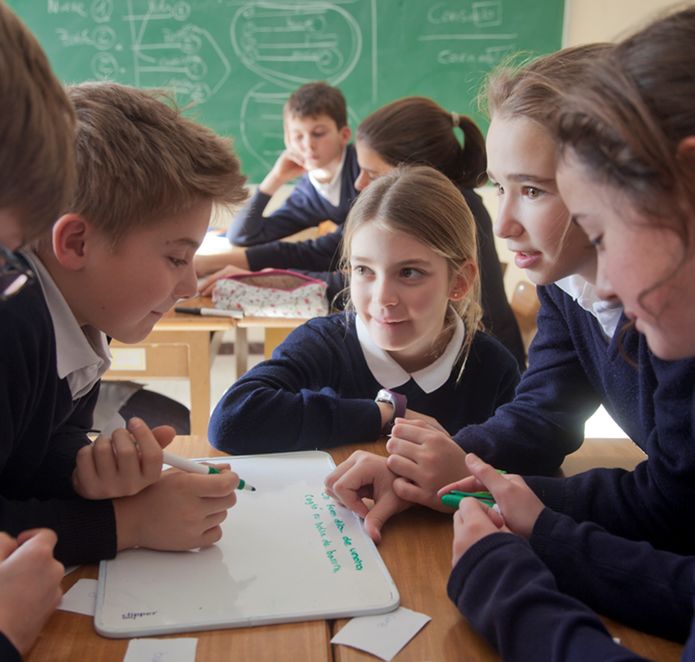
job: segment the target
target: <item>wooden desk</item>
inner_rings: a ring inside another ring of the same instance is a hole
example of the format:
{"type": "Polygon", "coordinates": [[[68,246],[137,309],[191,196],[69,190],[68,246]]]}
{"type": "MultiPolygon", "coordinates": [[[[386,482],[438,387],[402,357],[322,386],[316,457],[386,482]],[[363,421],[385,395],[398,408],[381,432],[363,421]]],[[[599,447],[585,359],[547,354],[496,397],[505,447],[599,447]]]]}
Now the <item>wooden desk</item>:
{"type": "MultiPolygon", "coordinates": [[[[103,377],[108,380],[131,380],[146,381],[153,378],[185,378],[189,380],[190,388],[191,434],[206,437],[211,407],[211,388],[210,371],[221,342],[223,331],[236,328],[235,349],[236,371],[237,378],[246,372],[248,363],[248,328],[260,327],[265,329],[265,356],[269,357],[273,350],[293,328],[304,323],[305,319],[292,319],[249,317],[242,320],[226,317],[206,317],[177,313],[171,310],[156,324],[152,332],[140,343],[129,345],[114,341],[110,344],[114,360],[112,367],[103,377]]],[[[198,297],[187,301],[185,305],[193,307],[212,307],[211,298],[198,297]]]]}
{"type": "MultiPolygon", "coordinates": [[[[400,662],[424,660],[486,662],[500,658],[470,627],[447,597],[445,589],[450,569],[452,529],[450,516],[418,508],[414,508],[392,519],[385,529],[380,552],[400,592],[402,605],[429,615],[432,619],[396,658],[400,662]]],[[[373,657],[350,648],[330,645],[330,639],[346,621],[315,621],[309,622],[182,634],[176,636],[192,636],[198,639],[198,662],[232,659],[265,661],[296,660],[350,662],[354,660],[373,661],[373,657]]],[[[95,633],[92,618],[66,612],[56,612],[49,621],[38,642],[26,658],[27,662],[122,661],[128,641],[105,639],[95,633]]],[[[631,442],[624,440],[588,440],[579,451],[568,458],[562,468],[569,475],[595,458],[609,458],[608,466],[631,468],[642,458],[631,442]]],[[[679,660],[683,646],[630,629],[604,618],[611,634],[620,638],[624,645],[647,658],[667,662],[679,660]]],[[[220,455],[198,437],[178,437],[171,450],[187,456],[220,455]]],[[[97,566],[86,566],[65,578],[63,585],[65,591],[80,577],[97,577],[97,566]]],[[[358,445],[332,450],[336,462],[343,461],[358,445]]],[[[384,455],[383,442],[359,446],[384,455]]]]}

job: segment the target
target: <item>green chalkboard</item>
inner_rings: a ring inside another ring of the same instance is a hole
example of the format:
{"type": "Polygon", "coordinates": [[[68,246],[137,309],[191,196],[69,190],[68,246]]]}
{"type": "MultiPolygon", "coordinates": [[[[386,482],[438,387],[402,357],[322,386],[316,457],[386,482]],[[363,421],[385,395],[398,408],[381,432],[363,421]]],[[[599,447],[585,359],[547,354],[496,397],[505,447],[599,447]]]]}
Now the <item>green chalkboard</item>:
{"type": "Polygon", "coordinates": [[[164,87],[175,91],[179,104],[192,107],[187,112],[223,135],[233,136],[250,181],[260,181],[282,147],[282,106],[289,92],[305,82],[322,79],[341,88],[348,99],[350,122],[354,129],[361,119],[382,104],[405,95],[427,95],[451,111],[471,114],[484,124],[475,109],[475,95],[481,78],[506,55],[521,50],[541,55],[561,47],[564,0],[335,0],[331,1],[252,0],[9,0],[10,5],[38,36],[59,76],[66,82],[106,79],[143,87],[164,87]]]}

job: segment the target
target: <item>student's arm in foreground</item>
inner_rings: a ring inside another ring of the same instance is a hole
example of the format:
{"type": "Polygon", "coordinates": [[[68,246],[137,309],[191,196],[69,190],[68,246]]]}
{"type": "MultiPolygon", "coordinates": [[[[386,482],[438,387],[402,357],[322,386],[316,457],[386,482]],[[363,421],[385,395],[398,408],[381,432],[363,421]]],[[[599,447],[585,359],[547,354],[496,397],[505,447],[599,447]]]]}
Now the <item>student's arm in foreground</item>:
{"type": "Polygon", "coordinates": [[[56,541],[56,534],[52,531],[44,529],[22,532],[16,540],[4,533],[0,533],[0,635],[4,635],[12,648],[0,643],[0,656],[2,660],[13,659],[12,652],[24,654],[29,650],[47,619],[57,606],[62,596],[60,585],[64,571],[63,566],[53,558],[53,551],[56,541]]]}
{"type": "Polygon", "coordinates": [[[649,457],[632,471],[604,468],[594,469],[566,478],[545,478],[533,476],[527,479],[530,486],[550,508],[567,514],[577,521],[591,520],[613,533],[637,540],[645,540],[657,547],[680,553],[695,554],[695,528],[682,524],[693,520],[695,497],[695,460],[693,396],[695,389],[695,361],[664,362],[651,356],[654,373],[659,378],[656,392],[644,394],[644,409],[648,412],[653,409],[656,425],[647,438],[645,451],[649,457]]]}
{"type": "Polygon", "coordinates": [[[522,377],[513,400],[499,408],[485,424],[464,426],[453,438],[465,451],[475,453],[495,466],[517,473],[549,475],[558,470],[566,455],[576,450],[582,443],[584,436],[584,423],[600,404],[600,397],[591,384],[579,360],[568,328],[557,305],[543,287],[538,287],[541,306],[538,316],[538,331],[529,351],[529,366],[522,377]]]}
{"type": "Polygon", "coordinates": [[[447,586],[449,596],[473,627],[497,649],[503,659],[512,662],[525,662],[532,659],[548,662],[584,662],[588,660],[630,661],[643,659],[616,644],[597,616],[579,601],[559,591],[552,575],[522,538],[500,530],[497,522],[491,520],[487,507],[469,497],[463,500],[454,518],[454,567],[447,586]]]}
{"type": "Polygon", "coordinates": [[[233,453],[258,453],[323,448],[378,439],[381,433],[381,412],[372,397],[360,397],[351,366],[351,356],[343,325],[335,322],[335,317],[315,319],[293,331],[273,353],[273,358],[258,365],[230,387],[211,416],[209,438],[214,447],[233,453]]]}
{"type": "MultiPolygon", "coordinates": [[[[489,490],[496,500],[506,527],[513,532],[529,540],[530,546],[552,575],[559,591],[572,596],[599,612],[638,629],[681,641],[687,637],[693,614],[693,599],[695,595],[695,559],[657,550],[647,543],[631,541],[611,534],[595,524],[587,522],[579,524],[567,516],[545,508],[520,476],[503,476],[474,456],[468,455],[467,463],[473,476],[443,490],[458,488],[468,491],[489,490]]],[[[456,535],[454,547],[456,557],[468,549],[475,532],[472,526],[464,526],[461,536],[456,535]]],[[[492,520],[500,523],[497,515],[484,508],[478,508],[492,520]]],[[[468,503],[467,508],[481,505],[468,503]]]]}

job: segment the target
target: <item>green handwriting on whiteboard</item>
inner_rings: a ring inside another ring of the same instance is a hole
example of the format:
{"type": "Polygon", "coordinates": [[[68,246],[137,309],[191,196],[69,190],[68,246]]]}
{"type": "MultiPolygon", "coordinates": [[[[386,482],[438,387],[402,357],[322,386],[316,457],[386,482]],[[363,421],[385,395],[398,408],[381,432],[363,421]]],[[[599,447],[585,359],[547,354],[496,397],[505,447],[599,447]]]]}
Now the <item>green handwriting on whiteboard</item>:
{"type": "Polygon", "coordinates": [[[333,574],[341,571],[344,565],[352,566],[356,572],[363,570],[364,564],[357,548],[350,537],[342,534],[347,524],[339,516],[336,505],[330,501],[330,496],[323,492],[318,496],[311,494],[304,494],[304,503],[311,512],[314,528],[317,533],[325,555],[332,567],[333,574]],[[341,556],[347,556],[347,562],[341,562],[341,556]],[[335,545],[333,535],[337,537],[339,543],[335,545]],[[335,532],[331,534],[334,528],[335,532]]]}

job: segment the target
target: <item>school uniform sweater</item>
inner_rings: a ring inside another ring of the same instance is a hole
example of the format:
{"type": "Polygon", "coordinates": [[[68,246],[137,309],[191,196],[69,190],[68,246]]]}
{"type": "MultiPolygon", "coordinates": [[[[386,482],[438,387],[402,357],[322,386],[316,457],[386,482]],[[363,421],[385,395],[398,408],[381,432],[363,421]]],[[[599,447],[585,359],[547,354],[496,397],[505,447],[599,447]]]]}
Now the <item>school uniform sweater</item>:
{"type": "MultiPolygon", "coordinates": [[[[503,278],[495,246],[491,219],[479,195],[473,190],[459,187],[471,210],[476,224],[481,285],[481,301],[483,309],[483,323],[487,331],[499,340],[515,356],[521,370],[525,370],[526,358],[523,343],[519,329],[505,293],[503,278]]],[[[335,273],[339,264],[343,229],[341,225],[336,231],[313,240],[301,242],[274,242],[246,249],[246,255],[251,271],[270,267],[292,269],[305,271],[328,282],[330,300],[346,286],[341,273],[335,273]]]]}
{"type": "Polygon", "coordinates": [[[85,431],[91,428],[93,410],[98,394],[98,384],[81,398],[73,401],[67,380],[58,378],[54,330],[41,288],[36,284],[22,290],[18,295],[0,304],[0,417],[3,427],[0,445],[0,529],[14,536],[24,530],[35,527],[46,527],[54,530],[59,537],[54,556],[66,565],[89,562],[114,556],[116,551],[116,533],[114,511],[110,501],[93,501],[80,498],[74,491],[71,480],[77,451],[88,442],[85,431]]]}
{"type": "MultiPolygon", "coordinates": [[[[643,659],[615,643],[593,610],[637,629],[678,641],[685,641],[691,629],[695,591],[695,558],[657,551],[650,545],[620,538],[591,523],[578,524],[567,516],[545,509],[537,521],[529,542],[509,533],[498,533],[485,537],[468,550],[453,569],[448,585],[448,594],[471,624],[497,649],[505,660],[583,661],[588,660],[632,660],[643,659]]],[[[695,660],[695,642],[690,638],[682,659],[695,660]]]]}
{"type": "Polygon", "coordinates": [[[19,652],[4,634],[0,632],[0,662],[21,662],[21,657],[19,652]]]}
{"type": "MultiPolygon", "coordinates": [[[[333,447],[338,445],[374,441],[382,435],[380,411],[373,399],[382,386],[370,371],[358,338],[353,314],[341,313],[311,320],[297,329],[274,351],[272,359],[259,364],[231,386],[215,409],[210,420],[209,438],[214,447],[233,453],[257,453],[333,447]]],[[[434,417],[450,432],[470,423],[483,422],[498,406],[511,398],[518,380],[518,370],[512,356],[499,342],[479,331],[475,336],[462,379],[457,382],[457,366],[443,385],[430,393],[425,393],[412,378],[394,390],[407,395],[409,409],[434,417]]]]}
{"type": "Polygon", "coordinates": [[[336,206],[315,189],[307,173],[299,179],[290,194],[281,207],[266,217],[263,213],[272,196],[258,191],[233,220],[227,232],[227,236],[230,242],[238,246],[251,246],[268,242],[288,236],[309,227],[314,227],[325,220],[331,220],[339,225],[343,223],[357,194],[354,184],[359,174],[355,145],[349,144],[346,148],[340,178],[340,203],[336,206]]]}
{"type": "MultiPolygon", "coordinates": [[[[526,481],[549,508],[566,513],[578,521],[591,520],[616,534],[637,540],[646,540],[659,548],[684,553],[695,553],[695,528],[683,524],[692,521],[695,498],[695,452],[692,399],[695,388],[695,360],[663,361],[651,354],[644,337],[633,329],[606,340],[596,319],[555,286],[537,288],[541,303],[538,319],[538,333],[530,349],[530,364],[521,381],[514,400],[501,408],[485,424],[467,427],[454,436],[465,451],[473,451],[496,467],[531,475],[526,481]],[[619,469],[595,469],[567,478],[549,478],[532,475],[556,472],[565,455],[577,449],[583,441],[585,421],[601,402],[627,434],[649,457],[632,472],[619,469]],[[630,365],[623,355],[633,358],[637,367],[630,365]]],[[[622,317],[618,330],[628,321],[622,317]]]]}

